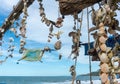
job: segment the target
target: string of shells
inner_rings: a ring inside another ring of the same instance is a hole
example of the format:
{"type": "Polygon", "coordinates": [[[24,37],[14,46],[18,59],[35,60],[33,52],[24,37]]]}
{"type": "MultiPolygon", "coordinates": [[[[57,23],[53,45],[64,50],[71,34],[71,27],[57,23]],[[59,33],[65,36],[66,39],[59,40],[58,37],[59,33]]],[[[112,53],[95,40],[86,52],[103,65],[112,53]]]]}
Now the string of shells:
{"type": "MultiPolygon", "coordinates": [[[[42,23],[45,23],[49,28],[48,42],[51,42],[51,39],[55,36],[57,38],[57,42],[55,42],[54,46],[55,50],[60,50],[62,46],[62,41],[61,43],[60,37],[63,32],[58,30],[58,32],[57,33],[53,33],[54,29],[54,25],[56,28],[61,28],[63,26],[62,21],[63,23],[63,18],[59,17],[58,17],[56,22],[52,21],[48,19],[47,18],[45,13],[44,10],[42,2],[42,0],[38,0],[38,2],[40,6],[39,11],[40,9],[40,14],[42,23]]],[[[63,54],[59,54],[59,59],[61,59],[62,55],[63,54]]]]}
{"type": "Polygon", "coordinates": [[[27,0],[23,0],[24,6],[23,10],[22,10],[24,14],[22,19],[21,24],[22,24],[20,28],[20,35],[21,37],[20,42],[20,46],[19,53],[22,54],[24,52],[25,48],[24,47],[26,43],[26,21],[28,16],[27,9],[27,0]]]}
{"type": "Polygon", "coordinates": [[[70,59],[73,54],[73,58],[71,59],[75,60],[75,64],[70,67],[70,70],[72,78],[72,84],[74,84],[74,82],[76,78],[76,68],[77,58],[79,55],[79,50],[80,44],[79,46],[80,42],[80,38],[81,32],[79,28],[78,27],[77,25],[76,27],[76,20],[78,23],[79,20],[78,15],[76,12],[74,15],[74,24],[73,31],[70,32],[68,36],[71,37],[72,37],[72,42],[73,42],[71,54],[70,55],[69,57],[70,59]]]}
{"type": "MultiPolygon", "coordinates": [[[[45,13],[44,10],[42,2],[42,0],[38,0],[38,2],[40,6],[39,11],[40,9],[40,14],[42,23],[45,23],[49,28],[49,33],[48,37],[48,41],[49,43],[54,35],[53,34],[54,27],[52,26],[55,26],[57,28],[61,28],[63,26],[62,21],[63,23],[63,18],[59,17],[58,17],[56,22],[52,21],[48,19],[47,18],[45,13]],[[51,27],[49,27],[49,26],[50,26],[51,27]]],[[[57,40],[59,37],[60,36],[57,36],[57,40]]],[[[59,33],[58,35],[60,35],[59,33]]]]}
{"type": "Polygon", "coordinates": [[[104,4],[102,8],[101,6],[96,12],[92,6],[92,22],[95,26],[96,24],[96,27],[92,27],[89,31],[90,32],[98,29],[98,33],[97,31],[96,34],[93,35],[93,36],[95,40],[95,42],[94,47],[97,52],[98,52],[98,56],[100,60],[100,74],[101,82],[104,84],[115,84],[119,83],[117,81],[115,70],[117,69],[118,70],[119,61],[119,57],[114,55],[116,54],[114,53],[115,50],[114,48],[116,47],[112,48],[114,49],[114,52],[112,49],[111,47],[107,47],[106,42],[108,38],[107,36],[107,32],[114,35],[115,34],[116,34],[115,30],[119,30],[119,21],[114,18],[116,16],[115,9],[113,12],[112,8],[110,8],[109,4],[104,4]],[[110,76],[112,81],[109,80],[108,76],[110,76]],[[107,26],[108,27],[108,31],[107,29],[103,26],[107,26]],[[95,36],[96,35],[98,36],[95,36]]]}

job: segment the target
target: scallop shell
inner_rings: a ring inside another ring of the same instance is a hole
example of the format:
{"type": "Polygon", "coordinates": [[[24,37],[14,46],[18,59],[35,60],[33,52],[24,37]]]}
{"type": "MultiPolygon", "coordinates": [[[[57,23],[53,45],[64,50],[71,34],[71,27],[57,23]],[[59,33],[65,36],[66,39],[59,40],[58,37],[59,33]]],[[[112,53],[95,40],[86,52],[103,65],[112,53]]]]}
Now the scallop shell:
{"type": "Polygon", "coordinates": [[[106,51],[107,49],[107,48],[106,44],[101,44],[100,47],[101,51],[106,51]]]}
{"type": "Polygon", "coordinates": [[[108,38],[103,37],[105,36],[100,36],[102,37],[99,37],[99,42],[105,44],[105,43],[107,39],[108,38]]]}
{"type": "Polygon", "coordinates": [[[104,73],[103,72],[100,76],[102,83],[104,83],[108,81],[108,74],[104,73]]]}
{"type": "Polygon", "coordinates": [[[101,65],[100,64],[101,70],[101,71],[105,73],[109,72],[109,68],[108,64],[104,63],[101,65]]]}
{"type": "Polygon", "coordinates": [[[109,60],[108,57],[106,53],[99,53],[99,57],[101,61],[102,62],[106,63],[110,61],[109,60]]]}

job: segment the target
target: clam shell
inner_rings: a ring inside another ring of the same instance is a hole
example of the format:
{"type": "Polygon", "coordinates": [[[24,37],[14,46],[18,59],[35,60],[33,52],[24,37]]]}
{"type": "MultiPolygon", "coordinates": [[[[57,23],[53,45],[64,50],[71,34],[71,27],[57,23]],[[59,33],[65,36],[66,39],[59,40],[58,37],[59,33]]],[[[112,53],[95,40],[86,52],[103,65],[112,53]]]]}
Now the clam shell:
{"type": "Polygon", "coordinates": [[[99,57],[101,61],[102,62],[106,63],[109,62],[109,59],[106,53],[99,53],[99,57]]]}
{"type": "Polygon", "coordinates": [[[100,47],[101,51],[106,51],[107,49],[107,48],[106,44],[101,44],[100,47]]]}
{"type": "Polygon", "coordinates": [[[108,74],[104,73],[103,72],[100,76],[102,83],[104,83],[108,81],[108,74]]]}
{"type": "Polygon", "coordinates": [[[101,71],[105,73],[109,72],[109,68],[108,64],[104,63],[101,65],[100,64],[101,71]]]}
{"type": "Polygon", "coordinates": [[[107,39],[106,37],[102,36],[100,37],[99,38],[99,42],[105,44],[105,43],[107,39]]]}

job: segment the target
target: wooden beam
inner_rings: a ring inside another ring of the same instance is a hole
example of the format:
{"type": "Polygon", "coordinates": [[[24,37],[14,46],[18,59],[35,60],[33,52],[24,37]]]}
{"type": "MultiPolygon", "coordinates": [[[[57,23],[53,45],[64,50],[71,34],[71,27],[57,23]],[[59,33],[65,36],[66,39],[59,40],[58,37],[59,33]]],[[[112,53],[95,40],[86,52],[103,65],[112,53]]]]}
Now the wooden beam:
{"type": "MultiPolygon", "coordinates": [[[[19,0],[19,1],[16,6],[15,6],[10,14],[7,19],[8,20],[4,22],[2,26],[3,29],[5,30],[4,33],[7,31],[12,24],[8,21],[10,21],[14,19],[17,20],[15,19],[19,19],[18,18],[22,12],[24,5],[23,0],[19,0]],[[16,13],[15,15],[13,14],[16,13]],[[14,18],[13,19],[13,17],[14,17],[14,18]]],[[[34,1],[35,0],[28,0],[27,7],[29,7],[34,1]]],[[[1,35],[1,34],[0,33],[0,35],[1,35]]]]}
{"type": "Polygon", "coordinates": [[[94,4],[102,1],[103,0],[59,0],[60,11],[62,15],[71,15],[75,12],[79,12],[77,13],[82,12],[80,11],[87,7],[94,5],[94,4]]]}

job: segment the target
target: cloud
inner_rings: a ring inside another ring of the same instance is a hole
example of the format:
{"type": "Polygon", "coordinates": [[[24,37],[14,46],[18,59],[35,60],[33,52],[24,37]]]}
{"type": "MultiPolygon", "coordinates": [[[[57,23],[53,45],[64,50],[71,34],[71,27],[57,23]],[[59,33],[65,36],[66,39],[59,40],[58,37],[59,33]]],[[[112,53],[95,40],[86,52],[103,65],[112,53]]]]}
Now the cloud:
{"type": "Polygon", "coordinates": [[[0,10],[3,10],[1,11],[0,12],[1,13],[2,12],[3,14],[7,14],[5,13],[9,14],[10,13],[6,13],[9,11],[10,12],[13,8],[14,4],[15,6],[19,0],[0,0],[0,4],[1,2],[0,6],[0,10]]]}

